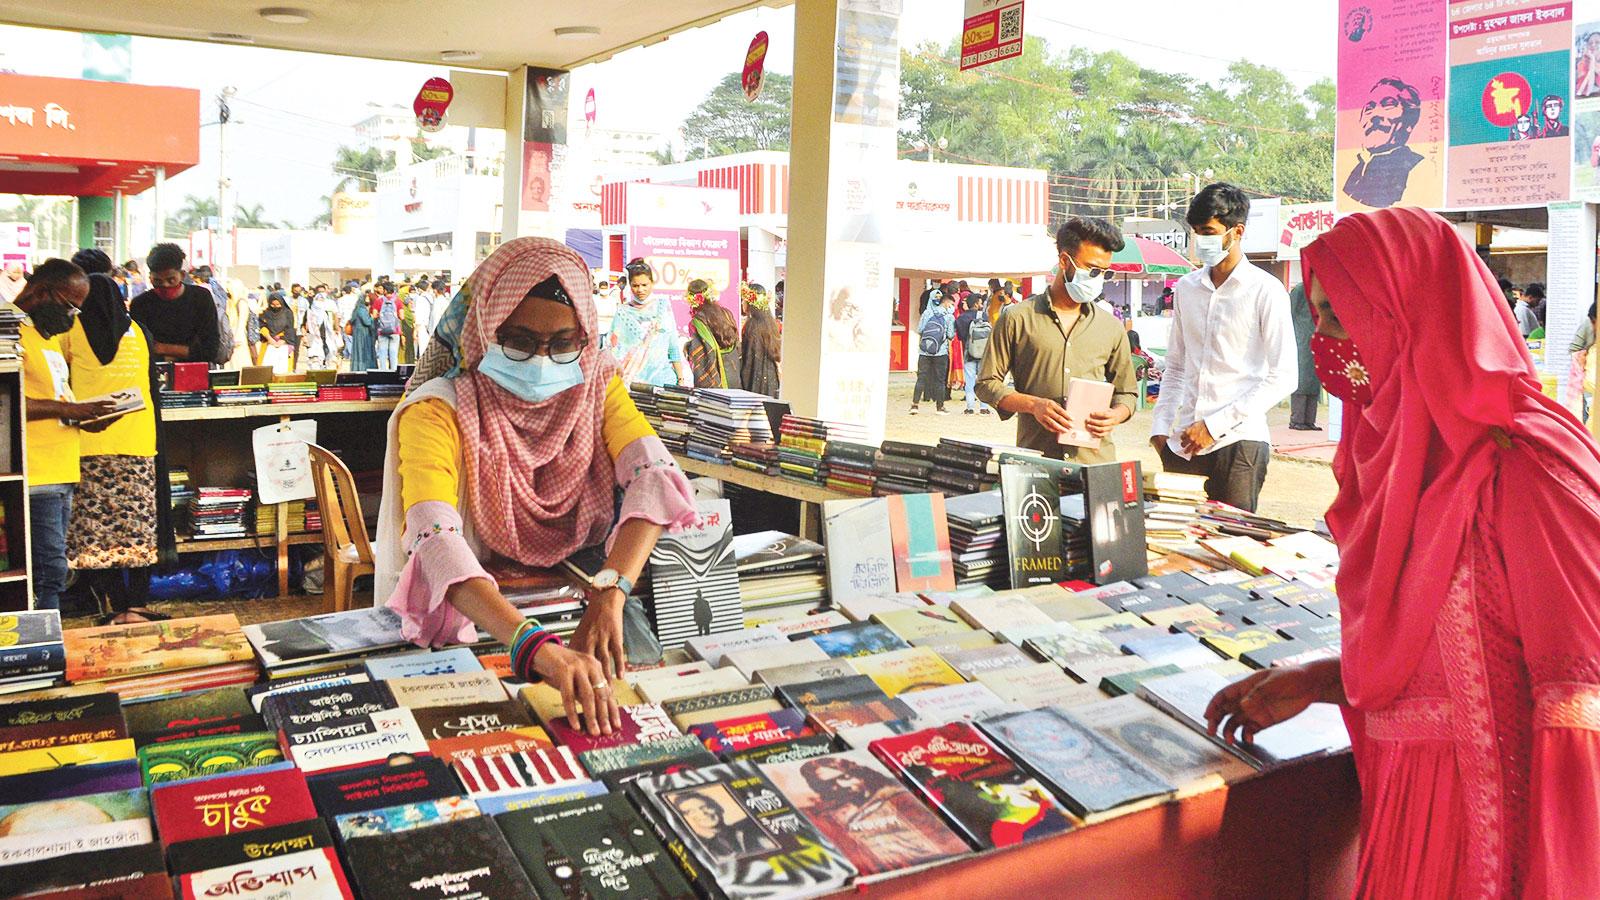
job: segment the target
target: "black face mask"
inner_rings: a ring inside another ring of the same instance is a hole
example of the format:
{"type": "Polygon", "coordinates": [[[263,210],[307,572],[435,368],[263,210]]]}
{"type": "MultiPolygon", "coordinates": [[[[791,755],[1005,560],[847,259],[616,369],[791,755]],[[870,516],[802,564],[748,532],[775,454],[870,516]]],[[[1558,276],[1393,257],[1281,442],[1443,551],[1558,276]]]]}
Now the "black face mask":
{"type": "Polygon", "coordinates": [[[35,327],[43,337],[50,338],[70,331],[73,321],[73,314],[66,304],[52,300],[35,308],[29,315],[35,327]]]}

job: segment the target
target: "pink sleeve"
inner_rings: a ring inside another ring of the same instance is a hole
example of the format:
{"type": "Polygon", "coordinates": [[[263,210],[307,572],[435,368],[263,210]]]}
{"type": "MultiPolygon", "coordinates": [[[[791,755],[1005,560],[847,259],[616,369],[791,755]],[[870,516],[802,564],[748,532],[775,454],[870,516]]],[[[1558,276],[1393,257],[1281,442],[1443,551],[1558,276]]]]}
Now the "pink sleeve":
{"type": "Polygon", "coordinates": [[[697,515],[692,489],[683,473],[658,437],[651,435],[637,439],[625,447],[615,461],[615,471],[618,484],[624,488],[624,494],[616,526],[607,542],[607,551],[622,525],[634,519],[642,519],[672,529],[687,527],[696,523],[697,515]]]}
{"type": "Polygon", "coordinates": [[[415,503],[407,512],[402,545],[407,548],[407,559],[387,606],[401,616],[403,637],[414,643],[430,647],[476,642],[478,633],[475,625],[446,599],[446,591],[455,584],[475,578],[493,580],[482,567],[463,535],[461,516],[456,507],[440,500],[415,503]]]}

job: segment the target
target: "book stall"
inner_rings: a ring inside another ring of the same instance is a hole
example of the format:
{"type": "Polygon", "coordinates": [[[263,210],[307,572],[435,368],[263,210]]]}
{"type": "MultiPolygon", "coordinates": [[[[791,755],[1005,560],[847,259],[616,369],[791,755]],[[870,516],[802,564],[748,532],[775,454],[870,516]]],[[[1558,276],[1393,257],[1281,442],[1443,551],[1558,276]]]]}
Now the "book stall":
{"type": "MultiPolygon", "coordinates": [[[[788,415],[773,429],[734,396],[718,400],[712,414],[736,425],[686,430],[680,453],[861,495],[822,503],[822,543],[780,532],[739,533],[727,500],[702,500],[699,526],[661,540],[635,593],[667,651],[660,666],[633,669],[615,686],[623,727],[605,736],[566,716],[557,690],[514,680],[506,648],[488,640],[425,651],[407,643],[397,614],[382,606],[244,626],[231,614],[63,631],[57,612],[27,611],[0,619],[0,868],[8,895],[47,897],[514,897],[785,898],[856,892],[886,896],[1056,896],[1080,888],[1101,896],[1348,893],[1359,802],[1340,710],[1321,703],[1235,747],[1206,734],[1205,707],[1216,690],[1250,671],[1338,653],[1337,552],[1325,537],[1206,503],[1194,478],[1141,474],[1135,462],[1080,468],[972,443],[868,446],[834,426],[788,415]]],[[[579,578],[602,564],[588,552],[553,571],[493,571],[504,593],[525,615],[570,635],[584,610],[579,578]]]]}

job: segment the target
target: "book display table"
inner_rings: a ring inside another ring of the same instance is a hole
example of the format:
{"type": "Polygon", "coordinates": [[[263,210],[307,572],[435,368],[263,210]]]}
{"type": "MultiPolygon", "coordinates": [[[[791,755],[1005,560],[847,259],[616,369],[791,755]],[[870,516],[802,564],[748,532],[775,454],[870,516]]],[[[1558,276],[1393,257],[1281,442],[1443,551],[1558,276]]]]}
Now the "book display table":
{"type": "Polygon", "coordinates": [[[692,458],[682,454],[673,454],[673,458],[687,475],[704,477],[795,500],[800,501],[800,517],[799,536],[811,540],[819,540],[821,532],[820,504],[828,500],[852,499],[852,495],[782,477],[754,472],[731,465],[712,463],[692,458]]]}
{"type": "MultiPolygon", "coordinates": [[[[386,440],[387,419],[399,400],[382,400],[265,404],[168,409],[161,412],[162,437],[170,466],[187,468],[192,485],[243,485],[255,468],[251,432],[275,420],[280,423],[309,418],[318,420],[318,444],[340,451],[353,471],[381,468],[386,440]]],[[[289,594],[289,546],[322,544],[321,532],[290,533],[287,504],[278,504],[275,528],[271,535],[254,534],[234,539],[194,540],[180,534],[177,540],[179,553],[250,549],[275,550],[278,596],[289,594]]]]}

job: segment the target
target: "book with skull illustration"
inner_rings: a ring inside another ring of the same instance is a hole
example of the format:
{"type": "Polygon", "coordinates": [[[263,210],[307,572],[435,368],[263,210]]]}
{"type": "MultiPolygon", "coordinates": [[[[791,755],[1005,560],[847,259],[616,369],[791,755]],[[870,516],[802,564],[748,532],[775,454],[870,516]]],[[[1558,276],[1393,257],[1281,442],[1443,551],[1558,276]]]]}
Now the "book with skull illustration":
{"type": "Polygon", "coordinates": [[[730,505],[725,499],[699,502],[700,520],[695,527],[663,535],[649,557],[653,624],[663,647],[670,649],[682,646],[690,637],[743,630],[744,622],[738,575],[733,552],[733,534],[730,505]]]}

